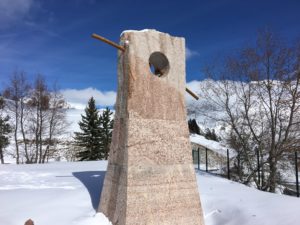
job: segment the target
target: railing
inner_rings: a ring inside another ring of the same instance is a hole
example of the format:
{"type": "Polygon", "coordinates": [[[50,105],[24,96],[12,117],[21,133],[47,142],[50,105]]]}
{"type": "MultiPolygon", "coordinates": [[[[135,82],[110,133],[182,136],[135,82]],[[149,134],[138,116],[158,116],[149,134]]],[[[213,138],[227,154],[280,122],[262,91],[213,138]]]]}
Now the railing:
{"type": "MultiPolygon", "coordinates": [[[[212,159],[212,151],[206,148],[202,151],[198,148],[192,150],[193,162],[194,165],[197,170],[209,173],[223,177],[225,177],[230,180],[231,178],[231,172],[234,158],[230,158],[229,151],[227,148],[227,155],[226,159],[223,155],[223,160],[212,159]]],[[[280,184],[284,187],[283,194],[300,197],[299,187],[298,164],[298,156],[296,151],[294,155],[289,155],[289,158],[294,158],[295,174],[295,182],[280,180],[280,184]]],[[[258,158],[257,156],[257,174],[258,182],[260,183],[262,178],[261,177],[261,173],[262,168],[260,168],[260,160],[259,162],[260,157],[257,151],[258,158]]]]}
{"type": "Polygon", "coordinates": [[[205,148],[205,151],[200,151],[200,148],[197,149],[192,151],[193,157],[193,162],[196,168],[196,169],[211,173],[222,176],[222,177],[226,176],[229,180],[230,178],[230,165],[232,161],[232,159],[230,159],[229,151],[227,148],[227,155],[226,160],[225,162],[222,158],[224,157],[219,157],[219,161],[218,159],[216,159],[217,154],[213,154],[215,155],[215,159],[213,160],[209,153],[213,151],[208,150],[210,149],[205,148]],[[214,161],[213,163],[211,162],[214,161]]]}

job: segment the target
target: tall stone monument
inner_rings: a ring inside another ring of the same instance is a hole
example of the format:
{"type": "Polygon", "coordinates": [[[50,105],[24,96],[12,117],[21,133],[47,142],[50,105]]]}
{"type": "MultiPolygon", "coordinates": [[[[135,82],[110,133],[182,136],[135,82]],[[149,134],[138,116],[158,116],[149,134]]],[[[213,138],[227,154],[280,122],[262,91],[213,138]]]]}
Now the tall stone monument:
{"type": "Polygon", "coordinates": [[[119,51],[118,56],[118,90],[113,134],[108,166],[98,211],[103,212],[111,221],[115,225],[144,225],[148,224],[155,225],[203,225],[204,221],[197,186],[193,164],[186,117],[185,98],[185,38],[174,37],[154,30],[145,30],[143,31],[127,31],[122,33],[121,42],[125,47],[125,52],[119,51]]]}

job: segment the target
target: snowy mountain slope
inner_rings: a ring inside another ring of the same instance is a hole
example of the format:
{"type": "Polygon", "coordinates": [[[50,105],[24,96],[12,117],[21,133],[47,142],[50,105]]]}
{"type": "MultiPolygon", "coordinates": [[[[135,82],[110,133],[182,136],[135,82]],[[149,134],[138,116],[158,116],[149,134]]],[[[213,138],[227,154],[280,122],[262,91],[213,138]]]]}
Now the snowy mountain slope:
{"type": "MultiPolygon", "coordinates": [[[[85,111],[84,109],[74,108],[68,108],[70,109],[66,109],[66,117],[67,121],[69,124],[68,128],[66,132],[73,135],[74,132],[76,132],[80,131],[78,123],[81,121],[81,115],[85,115],[85,111]]],[[[99,109],[99,114],[102,114],[104,110],[105,109],[99,109]]],[[[113,114],[112,113],[112,118],[114,115],[114,110],[111,110],[113,114]]]]}
{"type": "MultiPolygon", "coordinates": [[[[221,118],[226,115],[225,114],[224,112],[217,111],[216,109],[217,107],[213,105],[208,103],[208,102],[202,95],[202,89],[209,87],[211,80],[208,80],[198,81],[195,80],[188,83],[187,82],[187,87],[188,87],[193,91],[199,95],[200,97],[197,101],[191,97],[190,96],[186,96],[186,105],[188,113],[188,117],[197,120],[198,124],[204,132],[205,128],[216,129],[216,131],[219,131],[218,127],[222,126],[223,124],[219,122],[216,122],[214,118],[221,118]]],[[[213,93],[210,94],[213,96],[213,93]]]]}
{"type": "Polygon", "coordinates": [[[70,108],[72,109],[67,109],[66,113],[67,115],[66,117],[69,124],[69,126],[67,130],[68,133],[73,134],[73,132],[76,132],[80,130],[79,127],[78,122],[81,121],[81,117],[82,113],[84,116],[84,109],[80,109],[70,108]]]}
{"type": "MultiPolygon", "coordinates": [[[[23,224],[27,219],[32,218],[37,225],[108,225],[109,223],[103,215],[94,213],[99,201],[100,191],[102,186],[107,163],[106,161],[93,162],[53,163],[38,165],[0,165],[0,197],[1,201],[0,214],[0,225],[16,225],[23,224]]],[[[205,217],[205,221],[206,225],[296,225],[300,223],[298,211],[300,204],[299,199],[292,197],[262,192],[250,187],[221,178],[201,172],[197,172],[197,182],[205,217]]]]}

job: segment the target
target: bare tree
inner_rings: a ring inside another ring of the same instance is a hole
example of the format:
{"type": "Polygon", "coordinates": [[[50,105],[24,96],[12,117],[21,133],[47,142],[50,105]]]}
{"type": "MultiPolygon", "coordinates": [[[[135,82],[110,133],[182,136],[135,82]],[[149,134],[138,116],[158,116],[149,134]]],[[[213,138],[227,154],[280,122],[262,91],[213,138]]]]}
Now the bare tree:
{"type": "Polygon", "coordinates": [[[35,163],[44,163],[48,161],[50,156],[51,158],[56,151],[56,145],[63,143],[59,139],[64,132],[68,124],[66,120],[66,103],[63,97],[55,85],[54,86],[53,90],[49,90],[49,89],[42,75],[38,75],[35,81],[34,89],[31,91],[30,99],[28,103],[31,108],[32,113],[30,119],[30,131],[32,139],[32,143],[34,143],[35,147],[35,151],[33,161],[35,163]]]}
{"type": "Polygon", "coordinates": [[[275,192],[276,187],[280,181],[280,172],[278,169],[279,164],[283,161],[285,153],[295,151],[299,142],[300,104],[299,86],[300,72],[299,61],[300,63],[299,45],[288,46],[271,32],[267,31],[259,33],[256,45],[252,47],[247,47],[242,49],[236,54],[227,58],[222,68],[208,68],[205,72],[210,78],[217,77],[219,81],[207,80],[199,93],[218,113],[213,113],[202,111],[202,113],[209,117],[214,117],[215,120],[222,121],[230,127],[227,138],[230,144],[238,150],[238,166],[240,169],[240,179],[242,178],[244,183],[255,182],[258,188],[266,191],[275,192]],[[257,168],[261,168],[261,179],[257,179],[257,168]],[[260,166],[256,162],[256,157],[259,152],[260,158],[260,166]]]}
{"type": "Polygon", "coordinates": [[[25,135],[24,124],[25,116],[24,112],[26,108],[25,100],[28,95],[28,90],[29,92],[30,87],[26,79],[24,72],[15,71],[11,77],[8,86],[4,91],[3,96],[11,101],[7,102],[7,107],[14,120],[14,126],[13,126],[15,146],[16,150],[16,163],[19,164],[20,162],[20,151],[19,147],[20,147],[18,139],[18,134],[20,127],[24,144],[26,161],[29,161],[27,147],[27,140],[25,135]]]}
{"type": "MultiPolygon", "coordinates": [[[[46,121],[48,125],[48,136],[46,139],[46,149],[43,155],[42,159],[42,163],[43,163],[48,160],[51,155],[50,148],[56,144],[54,143],[58,141],[54,137],[64,133],[66,128],[67,128],[68,124],[66,120],[66,103],[63,96],[62,95],[55,84],[50,94],[50,106],[47,112],[46,121]]],[[[55,152],[55,149],[53,149],[53,152],[55,152]]]]}
{"type": "Polygon", "coordinates": [[[9,116],[4,113],[5,102],[2,96],[0,94],[0,156],[1,164],[4,164],[4,151],[5,147],[9,145],[9,135],[11,132],[11,127],[9,123],[9,116]]]}
{"type": "Polygon", "coordinates": [[[30,130],[34,131],[35,136],[34,140],[35,144],[35,154],[34,163],[42,163],[43,153],[43,140],[42,136],[46,129],[45,126],[46,126],[45,122],[46,118],[46,111],[49,110],[50,102],[50,94],[49,92],[43,76],[39,74],[36,79],[34,84],[34,88],[32,91],[30,98],[29,105],[33,108],[35,112],[35,116],[31,118],[32,124],[32,129],[30,130]]]}
{"type": "Polygon", "coordinates": [[[54,86],[53,90],[49,90],[44,78],[42,75],[38,75],[34,83],[33,88],[29,85],[25,77],[25,73],[16,71],[12,76],[8,85],[3,94],[7,100],[6,106],[7,104],[8,113],[12,118],[15,147],[15,152],[12,153],[16,160],[17,165],[23,161],[23,157],[25,157],[25,163],[45,163],[53,154],[56,151],[55,146],[62,142],[59,138],[67,126],[66,117],[66,103],[62,95],[60,94],[58,89],[54,86]]]}

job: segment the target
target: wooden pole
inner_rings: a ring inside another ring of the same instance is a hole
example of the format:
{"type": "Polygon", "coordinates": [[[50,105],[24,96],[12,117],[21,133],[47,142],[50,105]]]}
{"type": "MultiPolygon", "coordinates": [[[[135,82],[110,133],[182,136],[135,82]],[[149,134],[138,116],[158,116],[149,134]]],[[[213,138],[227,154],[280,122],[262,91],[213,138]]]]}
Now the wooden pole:
{"type": "Polygon", "coordinates": [[[197,100],[199,99],[199,96],[192,91],[188,88],[186,86],[186,92],[188,93],[197,100]]]}
{"type": "Polygon", "coordinates": [[[96,39],[100,40],[118,49],[124,52],[125,50],[126,49],[122,46],[117,44],[116,43],[109,40],[101,36],[96,34],[92,34],[92,37],[96,39]]]}

